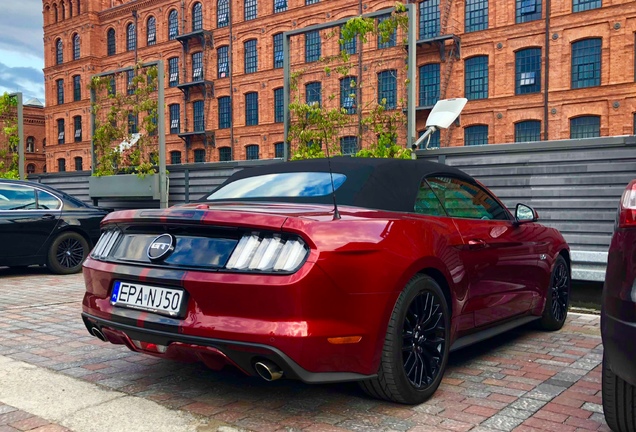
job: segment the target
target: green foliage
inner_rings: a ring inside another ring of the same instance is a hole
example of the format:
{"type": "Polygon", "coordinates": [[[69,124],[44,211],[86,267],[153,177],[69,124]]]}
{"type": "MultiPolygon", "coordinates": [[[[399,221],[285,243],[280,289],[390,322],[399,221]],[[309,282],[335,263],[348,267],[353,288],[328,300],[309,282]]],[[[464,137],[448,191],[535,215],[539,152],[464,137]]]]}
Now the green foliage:
{"type": "Polygon", "coordinates": [[[153,96],[157,88],[157,67],[144,68],[138,63],[134,68],[133,78],[124,92],[115,92],[111,85],[112,76],[94,77],[89,85],[89,89],[95,92],[95,102],[90,106],[95,117],[95,127],[93,137],[97,159],[94,163],[94,176],[114,175],[120,173],[136,173],[140,178],[157,172],[155,166],[150,160],[150,156],[156,149],[158,142],[156,135],[157,101],[153,96]],[[134,119],[142,118],[137,127],[137,134],[132,133],[132,125],[129,120],[130,116],[134,119]]]}
{"type": "Polygon", "coordinates": [[[17,118],[17,98],[5,92],[0,98],[0,122],[2,125],[0,132],[5,137],[0,137],[0,178],[19,179],[19,152],[18,154],[19,140],[17,118]]]}
{"type": "MultiPolygon", "coordinates": [[[[325,157],[325,149],[329,150],[329,155],[341,154],[339,139],[342,129],[351,123],[353,117],[343,108],[326,109],[316,104],[311,106],[301,101],[304,96],[298,89],[300,80],[305,75],[305,69],[291,73],[290,86],[292,100],[289,106],[291,119],[288,136],[292,149],[291,160],[325,157]]],[[[385,157],[411,159],[411,151],[397,144],[398,130],[404,127],[406,118],[400,109],[386,110],[386,100],[376,101],[364,106],[359,105],[360,89],[364,88],[377,94],[377,90],[367,86],[362,77],[358,76],[356,82],[351,83],[351,94],[357,103],[356,109],[361,116],[361,126],[375,135],[377,140],[358,152],[355,157],[385,157]]],[[[408,30],[408,18],[405,5],[398,2],[391,16],[377,26],[373,18],[359,16],[349,19],[338,32],[334,30],[328,34],[326,38],[338,36],[340,47],[358,39],[365,44],[372,37],[379,36],[381,42],[387,42],[399,29],[408,30]]],[[[336,72],[341,77],[350,76],[353,66],[351,56],[345,49],[337,55],[320,59],[325,63],[324,72],[327,77],[336,72]]],[[[333,100],[340,95],[330,95],[328,99],[333,100]]],[[[359,141],[364,137],[358,136],[359,141]]]]}

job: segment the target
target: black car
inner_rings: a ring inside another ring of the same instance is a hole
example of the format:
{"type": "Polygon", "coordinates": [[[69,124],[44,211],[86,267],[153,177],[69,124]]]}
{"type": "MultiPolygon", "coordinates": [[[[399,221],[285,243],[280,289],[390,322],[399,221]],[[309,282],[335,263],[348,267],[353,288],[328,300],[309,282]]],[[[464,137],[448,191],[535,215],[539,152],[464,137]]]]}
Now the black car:
{"type": "Polygon", "coordinates": [[[69,274],[81,271],[82,263],[99,237],[100,233],[100,221],[109,211],[86,204],[63,192],[44,185],[32,182],[0,179],[0,266],[19,267],[37,264],[46,264],[50,271],[59,274],[69,274]]]}
{"type": "Polygon", "coordinates": [[[615,230],[609,250],[608,263],[603,291],[603,299],[601,318],[601,331],[604,348],[602,386],[602,396],[605,418],[610,428],[616,432],[636,432],[636,258],[636,180],[633,180],[626,189],[621,199],[615,230]]]}

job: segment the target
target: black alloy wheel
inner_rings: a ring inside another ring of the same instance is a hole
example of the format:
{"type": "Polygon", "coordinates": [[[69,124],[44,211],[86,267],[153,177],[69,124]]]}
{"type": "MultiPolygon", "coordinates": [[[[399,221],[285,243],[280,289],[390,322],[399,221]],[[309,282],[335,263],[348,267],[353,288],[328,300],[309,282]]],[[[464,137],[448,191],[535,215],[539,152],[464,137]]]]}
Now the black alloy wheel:
{"type": "Polygon", "coordinates": [[[421,292],[411,302],[404,320],[402,334],[403,345],[402,349],[404,370],[411,384],[418,389],[425,388],[431,385],[440,372],[446,343],[445,336],[445,322],[442,310],[441,301],[433,292],[421,292]]]}
{"type": "Polygon", "coordinates": [[[424,402],[435,392],[441,382],[448,359],[451,315],[447,300],[439,284],[433,278],[419,273],[410,280],[398,297],[388,324],[377,377],[369,380],[361,381],[360,385],[365,392],[374,397],[400,403],[417,404],[424,402]]]}
{"type": "Polygon", "coordinates": [[[82,264],[88,253],[88,243],[84,237],[75,232],[64,232],[57,237],[52,243],[48,255],[48,266],[52,272],[60,274],[66,274],[75,273],[81,271],[82,264]]]}
{"type": "Polygon", "coordinates": [[[569,301],[571,282],[571,277],[570,268],[567,262],[562,256],[558,256],[553,268],[551,275],[550,282],[546,295],[545,306],[543,314],[539,324],[542,329],[550,331],[559,330],[564,324],[566,320],[569,306],[569,301]]]}

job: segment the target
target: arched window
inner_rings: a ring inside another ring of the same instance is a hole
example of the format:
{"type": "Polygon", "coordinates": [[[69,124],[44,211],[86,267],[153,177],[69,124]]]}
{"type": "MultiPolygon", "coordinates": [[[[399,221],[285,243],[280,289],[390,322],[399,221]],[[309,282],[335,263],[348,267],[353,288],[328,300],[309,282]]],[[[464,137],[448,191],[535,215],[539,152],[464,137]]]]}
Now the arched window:
{"type": "Polygon", "coordinates": [[[247,146],[246,147],[246,160],[255,160],[259,159],[259,146],[257,145],[249,145],[247,146]]]}
{"type": "Polygon", "coordinates": [[[541,48],[527,48],[515,52],[515,94],[519,95],[522,94],[541,92],[541,48]]]}
{"type": "Polygon", "coordinates": [[[58,158],[58,172],[65,172],[66,170],[66,166],[65,162],[66,162],[64,158],[60,158],[59,160],[58,158]]]}
{"type": "Polygon", "coordinates": [[[73,38],[73,60],[79,60],[80,58],[80,38],[79,34],[75,34],[73,38]]]}
{"type": "Polygon", "coordinates": [[[69,18],[73,17],[73,4],[72,0],[70,1],[69,2],[69,18]]]}
{"type": "Polygon", "coordinates": [[[108,56],[112,56],[116,54],[116,35],[115,30],[111,28],[107,32],[107,54],[108,56]]]}
{"type": "Polygon", "coordinates": [[[147,46],[151,46],[156,44],[156,21],[155,17],[152,16],[148,18],[147,23],[147,46]]]}
{"type": "Polygon", "coordinates": [[[168,21],[168,32],[169,40],[174,40],[178,35],[178,14],[176,10],[172,10],[169,14],[168,21]]]}
{"type": "Polygon", "coordinates": [[[219,28],[228,26],[229,20],[229,0],[218,0],[217,5],[217,26],[219,28]]]}
{"type": "Polygon", "coordinates": [[[198,2],[194,4],[192,14],[192,31],[198,31],[203,29],[203,17],[202,4],[198,2]]]}
{"type": "Polygon", "coordinates": [[[201,163],[205,162],[205,149],[197,149],[195,150],[194,151],[194,162],[197,163],[201,163]]]}
{"type": "Polygon", "coordinates": [[[31,174],[35,173],[35,165],[33,164],[28,164],[27,167],[27,174],[31,174]]]}
{"type": "Polygon", "coordinates": [[[53,10],[54,8],[54,17],[56,24],[59,20],[59,16],[58,9],[57,5],[54,5],[53,10]]]}
{"type": "Polygon", "coordinates": [[[127,27],[126,37],[127,45],[127,51],[132,51],[136,50],[137,46],[136,27],[134,23],[130,23],[127,27]]]}
{"type": "Polygon", "coordinates": [[[61,39],[58,39],[56,43],[56,64],[58,64],[58,65],[63,63],[63,43],[61,39]]]}
{"type": "Polygon", "coordinates": [[[179,151],[172,151],[170,152],[171,164],[175,165],[180,164],[181,164],[181,152],[179,151]]]}
{"type": "Polygon", "coordinates": [[[75,157],[74,159],[75,167],[75,171],[82,171],[83,169],[83,161],[82,157],[75,157]]]}
{"type": "Polygon", "coordinates": [[[76,9],[76,13],[78,16],[81,12],[80,0],[77,0],[76,9]]]}
{"type": "Polygon", "coordinates": [[[515,123],[515,142],[523,142],[540,141],[541,127],[541,121],[537,120],[526,120],[515,123]]]}
{"type": "Polygon", "coordinates": [[[31,136],[30,135],[27,139],[26,144],[26,152],[31,153],[33,153],[35,150],[35,138],[31,136]]]}
{"type": "Polygon", "coordinates": [[[570,139],[587,138],[600,137],[600,116],[590,115],[576,117],[570,119],[570,139]]]}
{"type": "Polygon", "coordinates": [[[474,126],[469,126],[464,129],[464,145],[467,146],[480,145],[484,145],[488,144],[488,125],[472,125],[474,126]]]}
{"type": "Polygon", "coordinates": [[[61,5],[61,19],[64,20],[65,20],[66,16],[66,8],[64,2],[62,2],[61,5]]]}

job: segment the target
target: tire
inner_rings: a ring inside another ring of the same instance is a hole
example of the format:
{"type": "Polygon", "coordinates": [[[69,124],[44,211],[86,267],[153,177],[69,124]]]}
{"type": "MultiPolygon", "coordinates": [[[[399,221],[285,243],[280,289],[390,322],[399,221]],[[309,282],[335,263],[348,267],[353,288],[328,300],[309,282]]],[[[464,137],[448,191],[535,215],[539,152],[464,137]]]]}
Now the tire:
{"type": "Polygon", "coordinates": [[[55,238],[50,246],[47,257],[47,266],[53,273],[60,274],[70,274],[80,272],[82,268],[82,264],[89,253],[89,245],[85,238],[81,235],[75,232],[68,231],[62,233],[55,238]]]}
{"type": "Polygon", "coordinates": [[[560,255],[556,261],[550,279],[550,284],[546,293],[546,300],[543,314],[539,322],[539,327],[544,330],[549,331],[555,331],[561,329],[566,321],[569,303],[571,284],[571,272],[566,260],[560,255]]]}
{"type": "Polygon", "coordinates": [[[603,359],[602,384],[602,395],[603,409],[606,421],[609,427],[615,432],[632,432],[636,431],[636,387],[628,383],[612,372],[610,365],[605,356],[603,359]]]}
{"type": "Polygon", "coordinates": [[[397,300],[388,325],[378,373],[376,378],[359,382],[362,389],[372,397],[407,404],[419,404],[428,399],[437,389],[442,379],[448,359],[450,328],[450,315],[446,299],[440,287],[433,278],[423,275],[416,275],[407,284],[397,300]],[[421,319],[417,316],[428,317],[421,319]]]}

